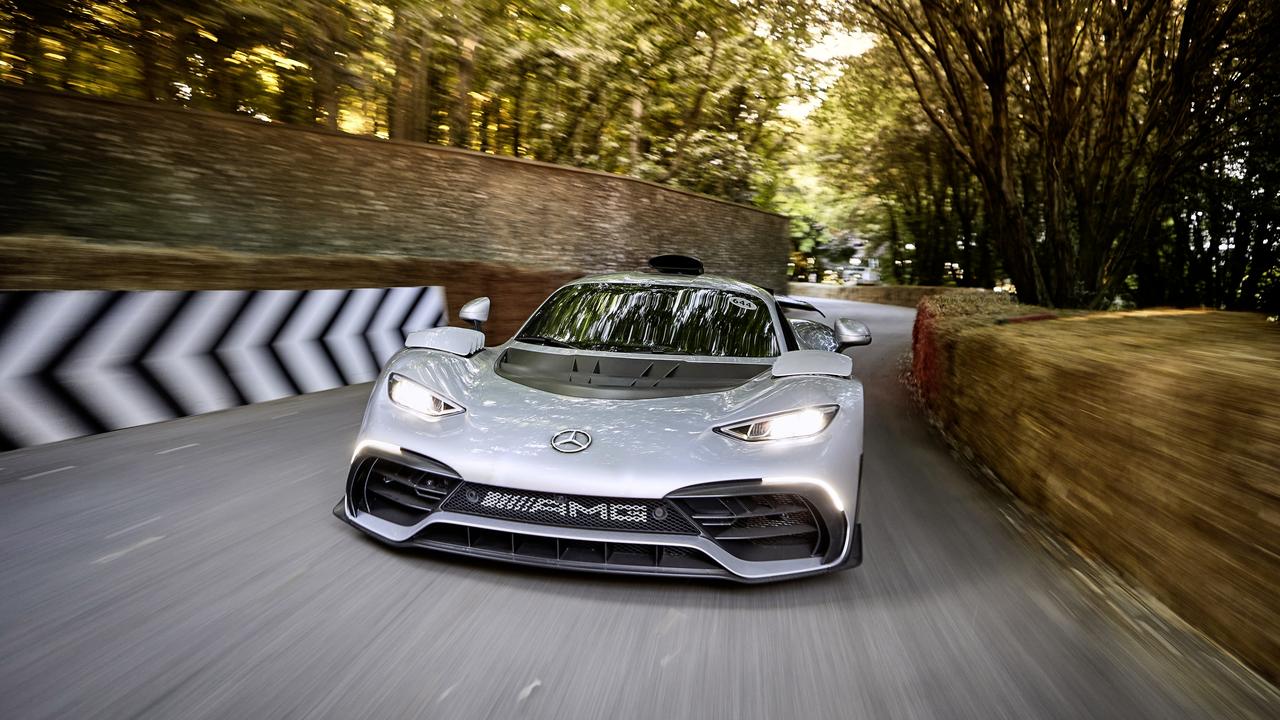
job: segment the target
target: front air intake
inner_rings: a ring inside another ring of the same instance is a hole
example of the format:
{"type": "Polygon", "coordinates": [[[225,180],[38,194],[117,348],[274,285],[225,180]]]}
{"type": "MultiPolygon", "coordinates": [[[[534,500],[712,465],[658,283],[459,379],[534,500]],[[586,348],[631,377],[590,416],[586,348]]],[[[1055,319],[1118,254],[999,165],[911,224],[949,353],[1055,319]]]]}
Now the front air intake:
{"type": "Polygon", "coordinates": [[[825,539],[817,514],[806,499],[796,494],[760,494],[756,495],[728,495],[716,497],[690,497],[678,501],[687,514],[713,539],[727,551],[743,560],[760,561],[798,559],[822,555],[825,539]]]}
{"type": "Polygon", "coordinates": [[[353,465],[348,494],[356,511],[369,513],[384,520],[403,526],[415,525],[438,508],[441,502],[461,481],[456,472],[444,465],[422,457],[415,467],[381,457],[364,457],[353,465]]]}

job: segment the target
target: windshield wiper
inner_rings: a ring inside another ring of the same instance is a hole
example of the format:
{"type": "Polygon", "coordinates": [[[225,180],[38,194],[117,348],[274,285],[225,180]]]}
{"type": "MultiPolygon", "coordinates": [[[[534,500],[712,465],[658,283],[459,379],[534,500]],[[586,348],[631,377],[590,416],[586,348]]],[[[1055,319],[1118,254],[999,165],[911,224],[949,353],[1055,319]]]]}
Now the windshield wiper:
{"type": "Polygon", "coordinates": [[[517,341],[554,347],[570,349],[582,349],[581,347],[572,343],[549,337],[533,335],[520,335],[515,338],[517,341]]]}

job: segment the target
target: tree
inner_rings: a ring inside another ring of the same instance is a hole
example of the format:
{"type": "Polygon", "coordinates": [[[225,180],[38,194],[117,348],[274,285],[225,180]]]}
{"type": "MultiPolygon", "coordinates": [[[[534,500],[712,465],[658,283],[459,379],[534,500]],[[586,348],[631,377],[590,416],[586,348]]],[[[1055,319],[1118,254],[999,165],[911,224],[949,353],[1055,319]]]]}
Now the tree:
{"type": "Polygon", "coordinates": [[[801,54],[812,25],[823,22],[819,0],[675,0],[297,0],[73,0],[64,3],[6,0],[0,3],[0,42],[10,65],[0,65],[0,79],[252,115],[261,119],[366,133],[620,172],[741,201],[771,203],[787,128],[777,109],[801,91],[807,62],[801,54]]]}
{"type": "Polygon", "coordinates": [[[812,163],[825,185],[846,197],[857,198],[832,220],[839,226],[856,229],[859,235],[886,250],[892,262],[894,276],[899,282],[993,286],[995,273],[974,177],[921,110],[909,76],[892,47],[882,42],[861,55],[843,60],[839,65],[839,77],[826,92],[825,100],[811,115],[805,143],[812,163]]]}
{"type": "Polygon", "coordinates": [[[990,234],[1023,299],[1049,304],[1098,306],[1124,286],[1156,231],[1171,188],[1217,146],[1210,120],[1228,111],[1228,99],[1256,72],[1259,55],[1232,56],[1227,46],[1261,32],[1255,19],[1266,10],[1261,0],[1084,0],[963,3],[953,0],[863,0],[852,18],[876,29],[894,49],[913,84],[920,107],[981,185],[990,234]]]}

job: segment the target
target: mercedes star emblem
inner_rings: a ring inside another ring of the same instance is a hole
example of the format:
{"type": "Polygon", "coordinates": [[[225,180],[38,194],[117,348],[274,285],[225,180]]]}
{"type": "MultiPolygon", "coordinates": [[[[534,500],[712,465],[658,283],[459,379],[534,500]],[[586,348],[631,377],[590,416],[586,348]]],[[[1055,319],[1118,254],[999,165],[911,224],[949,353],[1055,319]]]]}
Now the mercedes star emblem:
{"type": "Polygon", "coordinates": [[[551,439],[551,444],[554,449],[566,453],[576,453],[586,449],[592,444],[592,437],[586,432],[579,429],[566,429],[555,434],[551,439]]]}

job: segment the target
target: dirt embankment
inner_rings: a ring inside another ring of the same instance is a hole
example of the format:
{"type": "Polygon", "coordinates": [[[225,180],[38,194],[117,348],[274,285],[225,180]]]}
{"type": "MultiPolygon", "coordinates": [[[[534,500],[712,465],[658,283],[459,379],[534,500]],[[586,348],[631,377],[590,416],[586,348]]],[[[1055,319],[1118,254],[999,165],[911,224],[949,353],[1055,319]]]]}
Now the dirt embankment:
{"type": "Polygon", "coordinates": [[[1213,639],[1231,649],[1273,681],[1280,679],[1280,396],[1280,329],[1258,314],[1174,310],[1079,314],[1046,321],[998,324],[1001,319],[1041,312],[994,298],[948,295],[921,299],[914,332],[912,374],[923,400],[947,433],[967,448],[1022,500],[1087,553],[1102,559],[1213,639]]]}

